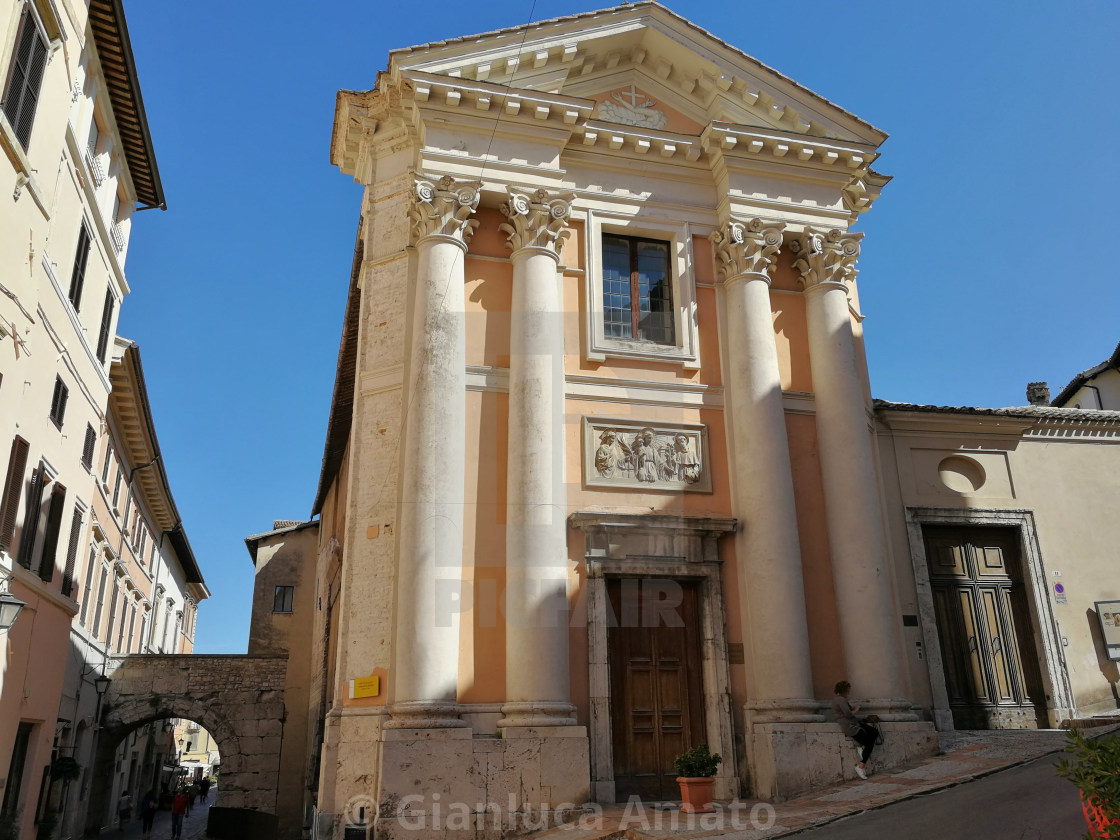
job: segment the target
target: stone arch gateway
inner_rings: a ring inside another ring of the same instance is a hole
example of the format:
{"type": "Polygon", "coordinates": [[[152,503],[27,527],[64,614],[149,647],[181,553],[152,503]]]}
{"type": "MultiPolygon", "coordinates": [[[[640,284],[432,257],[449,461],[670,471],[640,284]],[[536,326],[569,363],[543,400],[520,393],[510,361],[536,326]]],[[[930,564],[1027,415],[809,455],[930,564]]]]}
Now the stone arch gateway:
{"type": "Polygon", "coordinates": [[[137,727],[159,719],[182,718],[197,722],[207,729],[217,741],[221,757],[221,775],[214,803],[210,810],[208,832],[209,836],[276,837],[276,802],[285,709],[284,690],[287,656],[205,655],[182,654],[178,655],[137,655],[109,658],[105,673],[111,681],[103,701],[87,816],[87,833],[96,834],[105,821],[114,752],[121,740],[137,727]]]}

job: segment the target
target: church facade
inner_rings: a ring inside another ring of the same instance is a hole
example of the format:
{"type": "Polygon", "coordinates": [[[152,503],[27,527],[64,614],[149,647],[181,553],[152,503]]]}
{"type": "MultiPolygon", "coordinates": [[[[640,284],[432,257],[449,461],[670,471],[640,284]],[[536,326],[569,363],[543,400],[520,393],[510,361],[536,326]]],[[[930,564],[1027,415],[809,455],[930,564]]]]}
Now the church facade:
{"type": "Polygon", "coordinates": [[[1107,597],[1107,556],[1067,507],[1105,498],[1120,414],[1040,407],[984,412],[872,401],[856,276],[863,235],[853,229],[890,179],[873,169],[885,133],[651,1],[393,52],[374,89],[338,93],[331,161],[365,187],[315,515],[319,517],[309,699],[309,789],[321,836],[375,818],[384,836],[414,836],[422,821],[459,802],[481,819],[499,813],[509,830],[589,802],[677,799],[673,757],[703,742],[722,755],[715,797],[778,799],[854,777],[853,752],[827,712],[834,682],[849,679],[863,710],[883,720],[882,767],[935,753],[937,728],[1055,726],[1080,710],[1109,708],[1108,673],[1083,610],[1089,595],[1107,597]],[[1065,574],[1080,586],[1068,614],[1053,602],[1051,567],[1069,549],[1065,574]],[[1067,496],[1045,477],[1058,462],[1087,478],[1067,496]]]}

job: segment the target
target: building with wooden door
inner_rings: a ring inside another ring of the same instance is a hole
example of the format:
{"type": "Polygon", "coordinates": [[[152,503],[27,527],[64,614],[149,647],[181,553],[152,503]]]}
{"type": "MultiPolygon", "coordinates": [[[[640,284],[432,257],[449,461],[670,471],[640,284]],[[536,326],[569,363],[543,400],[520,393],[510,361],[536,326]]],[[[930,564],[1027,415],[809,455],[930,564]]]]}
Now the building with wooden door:
{"type": "Polygon", "coordinates": [[[1094,598],[1119,597],[1107,547],[1116,544],[1105,507],[1113,501],[1120,415],[1050,408],[948,409],[872,402],[863,348],[864,320],[855,279],[863,235],[853,229],[889,179],[874,168],[885,133],[651,1],[392,52],[373,90],[338,93],[331,161],[365,186],[315,515],[319,516],[309,710],[308,808],[321,838],[376,815],[380,836],[415,836],[460,806],[473,825],[500,817],[507,832],[563,818],[574,803],[677,799],[673,757],[704,741],[722,755],[715,796],[779,798],[854,776],[851,749],[826,711],[834,683],[848,678],[862,707],[884,721],[880,768],[935,752],[937,727],[1048,727],[1075,713],[1107,707],[1115,672],[1099,661],[1085,607],[1094,598]],[[1068,601],[1053,598],[1056,571],[1070,584],[1068,601]]]}

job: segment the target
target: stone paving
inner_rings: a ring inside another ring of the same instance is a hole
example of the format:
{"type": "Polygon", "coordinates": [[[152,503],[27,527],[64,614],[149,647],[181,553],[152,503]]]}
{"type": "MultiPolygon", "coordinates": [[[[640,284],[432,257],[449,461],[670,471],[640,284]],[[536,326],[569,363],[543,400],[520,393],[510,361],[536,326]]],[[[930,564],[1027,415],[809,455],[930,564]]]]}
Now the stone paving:
{"type": "MultiPolygon", "coordinates": [[[[210,790],[207,803],[203,803],[200,798],[196,799],[194,807],[184,821],[181,840],[205,840],[209,805],[215,803],[216,787],[210,790]]],[[[142,840],[142,822],[135,808],[134,816],[121,830],[118,826],[102,831],[101,837],[106,840],[142,840]]],[[[149,840],[171,840],[171,815],[169,810],[161,810],[156,814],[149,840]]]]}
{"type": "MultiPolygon", "coordinates": [[[[575,823],[532,835],[535,840],[655,840],[674,837],[715,838],[722,840],[755,840],[788,836],[844,817],[963,783],[1062,750],[1067,740],[1064,730],[1006,730],[998,731],[962,731],[939,733],[941,754],[888,772],[875,773],[874,758],[870,762],[872,779],[852,781],[771,806],[752,800],[722,804],[722,812],[709,815],[684,815],[673,805],[605,805],[601,813],[575,823]]],[[[1120,730],[1120,725],[1099,729],[1092,734],[1120,730]]]]}

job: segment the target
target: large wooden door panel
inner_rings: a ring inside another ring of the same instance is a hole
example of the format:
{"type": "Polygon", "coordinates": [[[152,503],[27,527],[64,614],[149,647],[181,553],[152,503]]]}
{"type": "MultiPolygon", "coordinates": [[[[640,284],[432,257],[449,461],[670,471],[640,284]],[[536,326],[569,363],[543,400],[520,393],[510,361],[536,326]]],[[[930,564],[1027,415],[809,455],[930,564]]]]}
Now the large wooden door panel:
{"type": "Polygon", "coordinates": [[[925,528],[927,557],[949,700],[957,726],[963,728],[1030,725],[1031,720],[1042,720],[1044,711],[1035,705],[1042,697],[1040,671],[1029,630],[1030,623],[1018,552],[1018,533],[1006,528],[939,528],[925,528]]]}
{"type": "Polygon", "coordinates": [[[672,759],[703,738],[703,712],[699,670],[698,617],[695,585],[674,583],[672,589],[682,594],[674,612],[667,612],[662,602],[657,609],[642,609],[643,597],[662,600],[666,582],[647,582],[635,580],[609,580],[608,597],[618,623],[608,629],[608,650],[611,681],[611,715],[616,791],[620,802],[633,795],[650,800],[676,799],[678,793],[672,759]]]}

